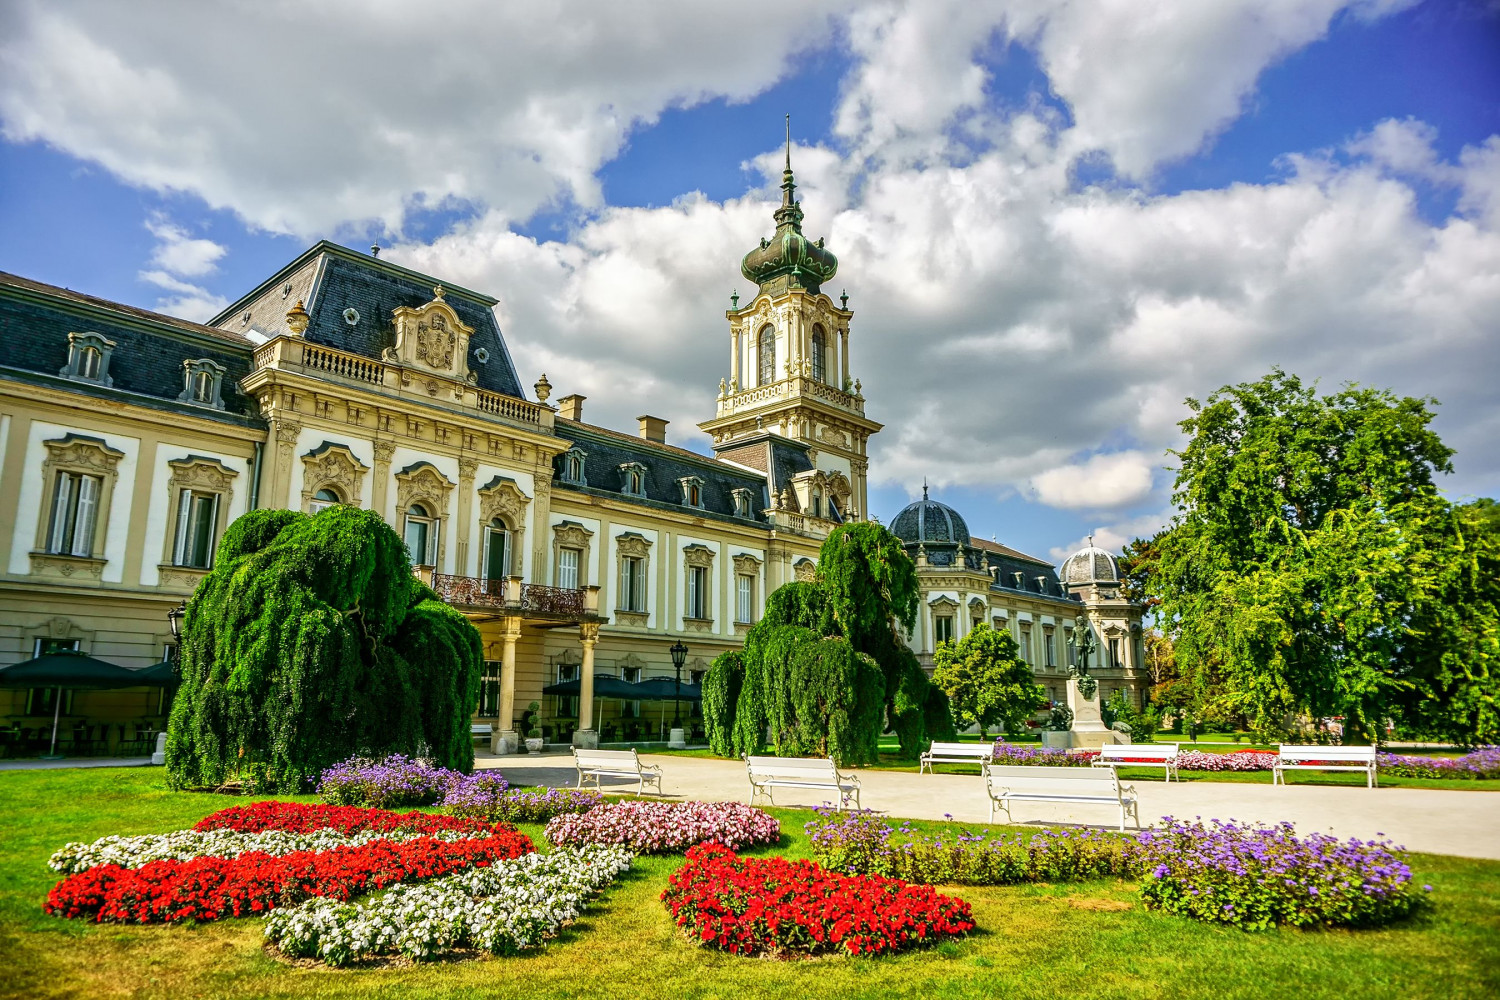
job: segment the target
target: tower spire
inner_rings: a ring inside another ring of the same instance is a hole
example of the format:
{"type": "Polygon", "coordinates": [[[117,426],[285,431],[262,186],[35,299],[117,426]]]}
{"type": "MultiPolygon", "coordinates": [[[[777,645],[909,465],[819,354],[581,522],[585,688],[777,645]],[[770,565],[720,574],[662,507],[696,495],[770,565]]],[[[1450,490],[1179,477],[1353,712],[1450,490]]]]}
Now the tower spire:
{"type": "MultiPolygon", "coordinates": [[[[794,197],[795,185],[790,158],[790,117],[788,113],[785,117],[786,124],[785,164],[782,183],[783,197],[782,208],[787,209],[795,206],[796,202],[794,197]]],[[[800,214],[795,223],[800,223],[800,214]]],[[[778,216],[778,225],[782,221],[778,216]]]]}

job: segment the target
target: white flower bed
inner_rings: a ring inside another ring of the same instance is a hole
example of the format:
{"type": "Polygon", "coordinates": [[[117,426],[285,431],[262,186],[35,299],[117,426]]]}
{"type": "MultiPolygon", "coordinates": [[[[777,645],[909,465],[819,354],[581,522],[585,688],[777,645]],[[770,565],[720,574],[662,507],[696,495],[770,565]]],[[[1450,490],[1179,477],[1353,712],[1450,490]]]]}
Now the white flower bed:
{"type": "Polygon", "coordinates": [[[617,846],[587,846],[545,854],[530,854],[418,885],[396,885],[384,894],[362,903],[343,903],[319,897],[294,906],[274,910],[266,917],[266,937],[288,956],[318,959],[330,965],[343,965],[358,959],[399,954],[418,961],[460,948],[477,948],[503,955],[537,947],[580,914],[587,900],[630,867],[632,853],[617,846]]]}
{"type": "Polygon", "coordinates": [[[362,831],[351,836],[325,828],[305,833],[272,830],[256,833],[244,833],[226,829],[205,831],[181,830],[166,834],[104,837],[89,844],[71,842],[53,854],[48,864],[52,870],[65,874],[81,872],[100,865],[113,864],[128,868],[137,868],[152,861],[168,859],[185,860],[201,857],[229,858],[253,851],[278,856],[300,851],[324,851],[343,846],[356,846],[376,841],[398,842],[425,837],[450,842],[481,835],[456,831],[425,833],[413,831],[362,831]]]}

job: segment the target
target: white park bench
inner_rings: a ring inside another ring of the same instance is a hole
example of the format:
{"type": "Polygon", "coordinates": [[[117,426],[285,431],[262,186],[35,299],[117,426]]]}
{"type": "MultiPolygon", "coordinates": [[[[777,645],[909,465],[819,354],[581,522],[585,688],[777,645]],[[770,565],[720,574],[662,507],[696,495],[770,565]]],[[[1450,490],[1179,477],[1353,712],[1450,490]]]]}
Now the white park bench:
{"type": "Polygon", "coordinates": [[[987,743],[933,742],[928,750],[920,756],[919,773],[926,772],[930,774],[933,763],[973,763],[982,764],[992,760],[994,756],[994,745],[987,743]]]}
{"type": "Polygon", "coordinates": [[[659,765],[646,765],[641,763],[636,750],[604,750],[576,748],[572,750],[578,772],[577,787],[583,788],[586,782],[592,783],[595,789],[601,791],[600,777],[617,777],[638,780],[638,796],[643,794],[647,785],[654,785],[656,794],[663,794],[661,786],[661,771],[659,765]]]}
{"type": "Polygon", "coordinates": [[[475,741],[483,740],[486,743],[490,742],[493,732],[493,725],[486,723],[471,723],[471,739],[475,741]]]}
{"type": "Polygon", "coordinates": [[[852,798],[855,808],[859,808],[860,781],[856,776],[839,774],[832,759],[786,758],[763,756],[746,756],[746,761],[751,790],[751,805],[755,805],[758,796],[762,796],[767,804],[774,804],[772,789],[779,787],[826,789],[834,794],[840,809],[848,805],[852,798]]]}
{"type": "Polygon", "coordinates": [[[1169,781],[1178,776],[1177,758],[1180,751],[1179,743],[1163,744],[1107,744],[1101,747],[1101,756],[1093,762],[1093,767],[1163,767],[1165,776],[1163,780],[1169,781]]]}
{"type": "Polygon", "coordinates": [[[1136,790],[1131,786],[1121,786],[1116,770],[1058,766],[998,765],[987,764],[983,767],[990,804],[990,821],[994,819],[997,804],[1012,822],[1011,803],[1019,801],[1041,801],[1108,805],[1119,808],[1120,830],[1124,831],[1127,812],[1140,828],[1136,790]]]}
{"type": "Polygon", "coordinates": [[[1279,748],[1277,759],[1273,767],[1273,784],[1287,784],[1284,771],[1295,770],[1359,771],[1366,773],[1368,788],[1378,787],[1375,746],[1344,746],[1288,745],[1282,744],[1279,748]]]}

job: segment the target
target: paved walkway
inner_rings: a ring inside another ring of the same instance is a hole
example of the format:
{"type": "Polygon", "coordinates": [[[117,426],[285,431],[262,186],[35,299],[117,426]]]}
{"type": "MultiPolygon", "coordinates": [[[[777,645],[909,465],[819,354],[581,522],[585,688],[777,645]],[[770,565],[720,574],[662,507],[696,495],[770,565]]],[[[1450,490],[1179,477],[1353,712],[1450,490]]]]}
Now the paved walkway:
{"type": "Polygon", "coordinates": [[[0,761],[0,771],[15,770],[45,770],[67,768],[92,768],[149,766],[152,758],[146,757],[119,758],[97,757],[50,760],[31,758],[0,761]]]}
{"type": "MultiPolygon", "coordinates": [[[[1345,837],[1371,838],[1381,833],[1414,851],[1500,860],[1500,792],[1303,785],[1278,786],[1227,782],[1172,782],[1135,779],[1143,824],[1163,816],[1216,818],[1271,823],[1292,821],[1300,832],[1325,831],[1345,837]]],[[[988,797],[978,775],[920,775],[908,772],[860,770],[862,806],[898,817],[939,820],[949,816],[960,822],[982,824],[988,822],[988,797]]],[[[749,801],[749,787],[744,765],[730,760],[643,754],[642,760],[662,766],[664,790],[668,798],[749,801]]],[[[569,755],[499,757],[479,753],[477,767],[499,769],[512,783],[561,787],[574,785],[576,774],[569,755]]],[[[1116,811],[1108,807],[1076,807],[1060,803],[1029,803],[1012,807],[1016,822],[1027,825],[1109,825],[1116,811]]],[[[814,806],[823,800],[814,792],[799,797],[790,790],[777,791],[777,805],[814,806]]],[[[614,786],[624,791],[634,787],[622,782],[614,786]]]]}

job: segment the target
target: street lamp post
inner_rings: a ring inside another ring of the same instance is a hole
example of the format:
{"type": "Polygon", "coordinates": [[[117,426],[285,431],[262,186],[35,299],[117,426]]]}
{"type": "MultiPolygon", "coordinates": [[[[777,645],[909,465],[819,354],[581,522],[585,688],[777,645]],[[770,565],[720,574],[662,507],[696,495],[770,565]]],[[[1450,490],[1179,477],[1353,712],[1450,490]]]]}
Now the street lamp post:
{"type": "Polygon", "coordinates": [[[669,746],[678,747],[685,747],[685,739],[680,720],[680,703],[681,673],[688,654],[688,647],[679,639],[670,647],[669,651],[675,672],[674,691],[674,714],[672,728],[669,738],[669,746]]]}

